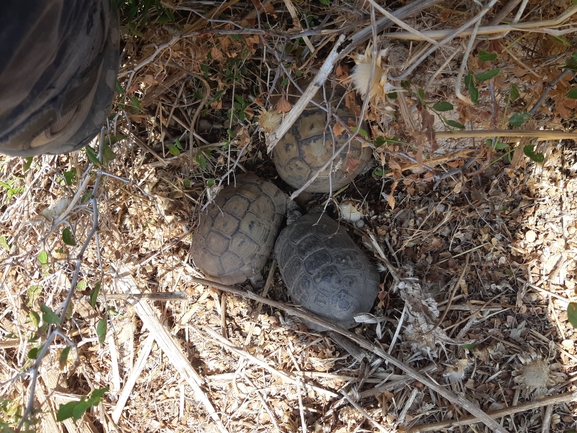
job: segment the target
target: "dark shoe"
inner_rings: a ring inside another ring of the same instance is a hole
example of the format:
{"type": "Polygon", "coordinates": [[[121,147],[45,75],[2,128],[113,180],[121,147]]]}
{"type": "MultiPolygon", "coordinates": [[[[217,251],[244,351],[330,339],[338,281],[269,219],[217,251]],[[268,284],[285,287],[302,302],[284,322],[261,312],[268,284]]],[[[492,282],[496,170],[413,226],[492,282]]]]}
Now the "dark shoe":
{"type": "Polygon", "coordinates": [[[114,92],[119,63],[119,24],[117,11],[111,0],[0,0],[0,153],[17,156],[65,153],[85,146],[97,135],[109,112],[114,92]]]}

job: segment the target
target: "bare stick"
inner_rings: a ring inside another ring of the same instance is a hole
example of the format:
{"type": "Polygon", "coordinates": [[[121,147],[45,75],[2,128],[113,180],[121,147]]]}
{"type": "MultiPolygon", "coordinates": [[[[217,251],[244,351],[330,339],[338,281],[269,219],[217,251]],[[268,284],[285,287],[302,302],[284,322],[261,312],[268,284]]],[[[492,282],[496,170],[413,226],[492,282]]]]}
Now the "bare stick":
{"type": "Polygon", "coordinates": [[[267,152],[271,152],[278,142],[288,131],[326,80],[339,57],[338,49],[345,39],[345,35],[341,35],[337,41],[317,74],[308,86],[306,90],[282,122],[274,132],[269,135],[269,144],[267,148],[267,152]]]}
{"type": "Polygon", "coordinates": [[[462,138],[491,138],[496,136],[501,137],[530,138],[534,138],[540,141],[551,140],[561,140],[566,139],[573,140],[577,140],[577,133],[573,132],[566,132],[555,130],[465,130],[461,131],[444,131],[436,132],[436,138],[453,138],[457,139],[462,138]]]}
{"type": "MultiPolygon", "coordinates": [[[[492,418],[498,418],[541,407],[546,406],[577,401],[577,393],[565,393],[534,401],[529,402],[486,413],[492,418]]],[[[415,426],[409,429],[407,433],[418,433],[433,431],[438,431],[449,428],[459,426],[470,424],[476,422],[475,417],[466,417],[460,420],[454,420],[415,426]]]]}
{"type": "MultiPolygon", "coordinates": [[[[577,31],[575,28],[570,28],[565,31],[556,31],[547,28],[561,25],[570,18],[577,12],[577,5],[569,8],[557,18],[550,20],[519,23],[508,25],[504,25],[484,26],[480,27],[477,33],[479,35],[491,35],[503,33],[507,33],[513,31],[521,31],[546,33],[558,36],[565,33],[572,33],[577,31]]],[[[446,30],[440,30],[422,31],[421,33],[431,39],[442,39],[450,35],[453,30],[448,29],[446,30]]],[[[414,34],[407,32],[394,32],[386,35],[391,39],[410,40],[420,40],[414,34]]],[[[455,37],[467,37],[472,34],[472,30],[468,29],[459,32],[455,37]]]]}
{"type": "Polygon", "coordinates": [[[444,387],[439,385],[413,368],[398,360],[364,338],[310,312],[262,297],[253,292],[240,290],[208,280],[194,277],[189,278],[194,282],[216,288],[220,290],[240,296],[244,298],[251,299],[282,310],[288,313],[338,333],[350,339],[362,347],[374,353],[396,367],[402,370],[416,380],[422,383],[442,396],[452,403],[461,407],[473,415],[477,420],[498,433],[507,433],[502,426],[501,426],[477,406],[462,396],[456,395],[444,387]]]}

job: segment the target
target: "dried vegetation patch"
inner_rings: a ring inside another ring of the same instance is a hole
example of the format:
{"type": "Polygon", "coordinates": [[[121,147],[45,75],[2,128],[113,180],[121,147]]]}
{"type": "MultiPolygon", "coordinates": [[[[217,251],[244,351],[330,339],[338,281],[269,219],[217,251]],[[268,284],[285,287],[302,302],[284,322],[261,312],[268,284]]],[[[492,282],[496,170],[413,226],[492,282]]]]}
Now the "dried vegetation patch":
{"type": "Polygon", "coordinates": [[[398,1],[384,6],[374,1],[155,2],[122,7],[124,50],[118,97],[105,140],[97,143],[97,151],[28,159],[1,159],[0,267],[2,423],[15,427],[23,414],[30,431],[254,432],[451,431],[566,432],[575,428],[576,330],[569,324],[568,305],[576,299],[577,164],[575,139],[575,6],[568,1],[489,1],[485,6],[472,2],[398,1]],[[190,261],[190,244],[202,208],[233,172],[252,171],[293,193],[277,176],[266,150],[316,75],[330,71],[320,101],[337,85],[348,89],[343,102],[369,123],[365,145],[373,147],[373,167],[347,188],[332,196],[299,197],[300,202],[323,203],[328,197],[333,216],[355,207],[365,224],[350,225],[351,233],[381,270],[382,289],[373,310],[353,332],[316,333],[297,320],[306,313],[291,307],[283,284],[272,263],[265,291],[208,287],[190,261]],[[59,405],[79,401],[83,395],[93,397],[75,413],[78,422],[55,420],[59,405]],[[394,12],[403,22],[384,24],[383,16],[394,12]]]}

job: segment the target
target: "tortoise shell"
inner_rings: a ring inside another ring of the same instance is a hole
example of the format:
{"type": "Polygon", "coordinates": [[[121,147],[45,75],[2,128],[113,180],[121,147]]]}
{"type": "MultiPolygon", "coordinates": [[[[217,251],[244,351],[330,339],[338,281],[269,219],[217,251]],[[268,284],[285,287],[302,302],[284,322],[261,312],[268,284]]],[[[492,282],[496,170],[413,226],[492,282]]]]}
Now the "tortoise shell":
{"type": "Polygon", "coordinates": [[[286,195],[270,182],[263,180],[252,174],[236,176],[236,185],[230,185],[222,189],[200,218],[200,222],[192,242],[192,254],[195,265],[209,278],[224,284],[236,284],[259,275],[269,257],[286,211],[286,195]]]}
{"type": "MultiPolygon", "coordinates": [[[[343,128],[335,127],[336,121],[327,122],[327,113],[320,110],[306,110],[273,149],[273,159],[278,173],[285,182],[294,188],[299,189],[330,160],[336,150],[342,146],[350,138],[350,134],[344,132],[336,137],[335,131],[343,128]]],[[[371,158],[372,154],[371,148],[365,147],[357,140],[353,139],[348,146],[333,160],[332,165],[323,170],[305,190],[311,193],[326,193],[334,191],[352,182],[357,175],[363,172],[371,158]]],[[[347,109],[340,109],[336,112],[345,124],[355,124],[356,119],[353,113],[347,109]]],[[[366,125],[360,126],[366,130],[366,125]]]]}
{"type": "MultiPolygon", "coordinates": [[[[282,230],[275,244],[274,255],[278,263],[282,278],[286,285],[292,301],[313,312],[344,327],[351,327],[355,325],[354,316],[370,311],[379,290],[379,278],[378,274],[366,256],[337,222],[324,214],[312,213],[303,216],[282,230]]],[[[312,327],[321,330],[317,325],[312,327]]]]}

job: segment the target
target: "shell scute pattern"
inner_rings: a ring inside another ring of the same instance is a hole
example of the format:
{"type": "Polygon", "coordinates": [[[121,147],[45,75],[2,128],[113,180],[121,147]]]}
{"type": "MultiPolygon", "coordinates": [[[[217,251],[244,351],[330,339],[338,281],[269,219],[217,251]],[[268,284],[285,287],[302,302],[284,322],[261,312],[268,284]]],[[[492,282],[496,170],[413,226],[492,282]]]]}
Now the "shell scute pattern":
{"type": "Polygon", "coordinates": [[[193,238],[193,259],[195,264],[207,277],[224,284],[236,284],[258,275],[264,266],[272,250],[275,239],[286,212],[286,196],[273,184],[263,180],[252,174],[237,175],[236,185],[230,185],[222,189],[200,218],[199,226],[193,238]]]}
{"type": "MultiPolygon", "coordinates": [[[[307,110],[302,114],[273,150],[273,157],[276,168],[282,179],[294,188],[301,188],[333,155],[334,151],[348,140],[349,135],[345,133],[335,138],[333,131],[334,121],[328,122],[327,115],[324,111],[307,110]]],[[[332,166],[322,171],[318,176],[305,190],[312,193],[320,192],[325,193],[333,191],[349,183],[364,170],[370,160],[372,153],[371,149],[363,146],[358,140],[352,140],[348,148],[341,152],[334,160],[332,166]]],[[[349,109],[339,109],[338,114],[345,123],[355,122],[356,118],[349,109]]]]}
{"type": "Polygon", "coordinates": [[[364,254],[339,224],[324,214],[320,219],[318,213],[305,215],[292,224],[283,229],[275,244],[275,254],[283,280],[286,285],[292,301],[313,312],[345,327],[355,326],[354,316],[370,310],[379,291],[379,278],[377,272],[364,254]]]}

